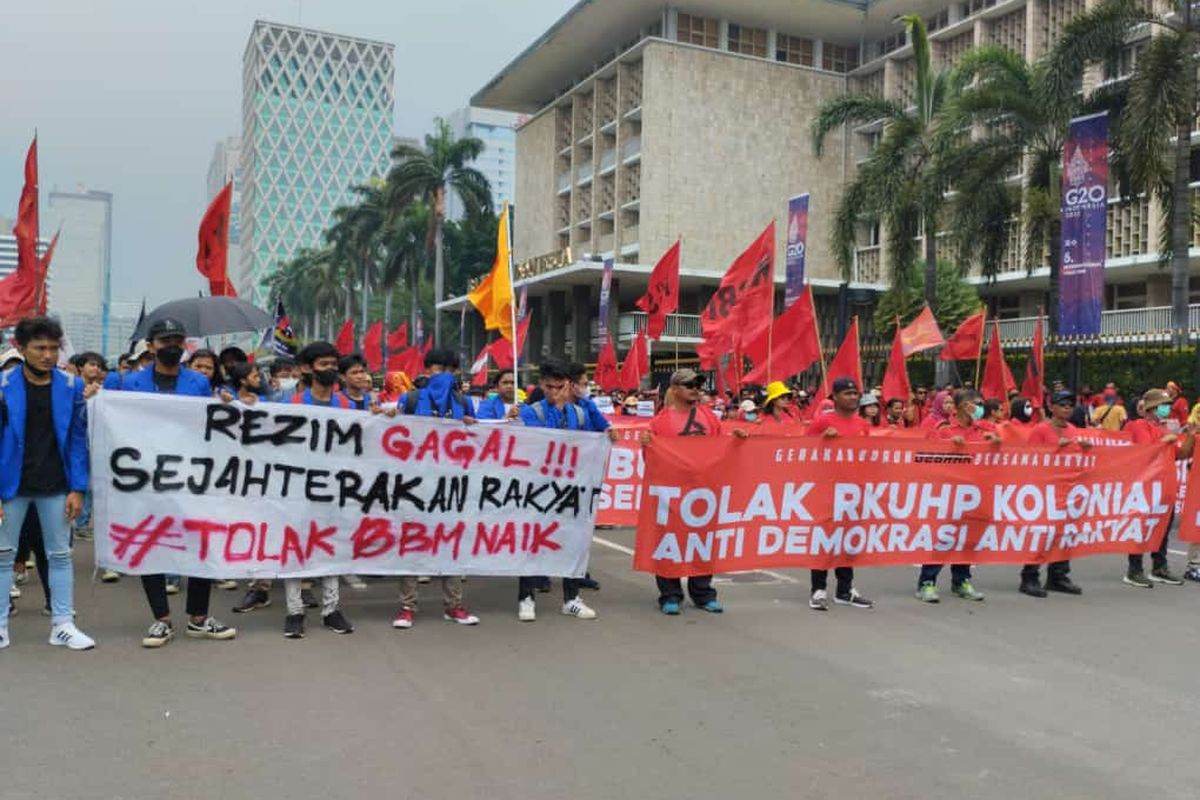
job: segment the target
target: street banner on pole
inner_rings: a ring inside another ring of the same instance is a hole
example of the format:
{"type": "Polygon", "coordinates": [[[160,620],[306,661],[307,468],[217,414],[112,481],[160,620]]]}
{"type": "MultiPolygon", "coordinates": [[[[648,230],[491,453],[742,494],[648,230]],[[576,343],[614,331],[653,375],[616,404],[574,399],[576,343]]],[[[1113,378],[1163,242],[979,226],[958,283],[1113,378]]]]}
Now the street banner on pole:
{"type": "Polygon", "coordinates": [[[806,193],[789,199],[786,251],[786,267],[785,308],[791,305],[804,289],[804,281],[809,199],[810,195],[806,193]]]}
{"type": "Polygon", "coordinates": [[[598,336],[601,340],[608,336],[608,327],[611,284],[614,266],[613,258],[609,258],[604,261],[599,301],[598,336]]]}
{"type": "Polygon", "coordinates": [[[1108,165],[1108,112],[1072,119],[1063,152],[1061,213],[1062,219],[1058,335],[1063,336],[1099,335],[1103,303],[1106,244],[1108,165]]]}

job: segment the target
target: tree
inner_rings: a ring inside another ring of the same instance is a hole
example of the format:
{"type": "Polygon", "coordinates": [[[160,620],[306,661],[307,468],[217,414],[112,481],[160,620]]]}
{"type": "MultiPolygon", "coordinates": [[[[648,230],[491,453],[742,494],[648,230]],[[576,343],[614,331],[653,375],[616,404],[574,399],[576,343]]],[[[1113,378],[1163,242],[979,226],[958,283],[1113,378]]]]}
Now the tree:
{"type": "Polygon", "coordinates": [[[846,189],[836,214],[833,233],[834,253],[844,275],[850,279],[858,227],[864,219],[882,221],[886,231],[889,263],[893,284],[906,285],[918,260],[916,238],[924,224],[924,262],[926,298],[933,310],[937,308],[936,282],[937,260],[936,239],[939,215],[945,204],[945,192],[952,174],[947,167],[949,153],[960,144],[961,132],[944,125],[942,111],[954,92],[949,71],[934,71],[925,23],[918,14],[901,17],[911,37],[915,63],[915,108],[910,111],[891,101],[864,94],[847,94],[826,102],[819,110],[812,126],[813,149],[819,157],[828,134],[839,126],[883,121],[884,129],[880,142],[846,189]]]}
{"type": "MultiPolygon", "coordinates": [[[[969,316],[979,310],[981,302],[975,287],[964,280],[959,268],[947,260],[939,260],[936,270],[938,309],[935,315],[939,326],[945,334],[951,331],[969,316]]],[[[909,269],[905,284],[895,284],[882,296],[874,314],[874,326],[876,331],[892,330],[898,315],[902,324],[909,324],[925,306],[925,276],[921,270],[909,269]]]]}
{"type": "MultiPolygon", "coordinates": [[[[348,272],[355,273],[348,287],[356,276],[361,294],[360,307],[360,333],[365,333],[368,322],[369,290],[378,278],[377,264],[381,257],[381,236],[395,211],[389,204],[385,185],[381,182],[352,187],[357,200],[353,205],[337,207],[333,212],[334,224],[326,232],[326,239],[333,247],[339,259],[349,265],[348,272]]],[[[351,309],[347,304],[347,318],[351,309]]]]}
{"type": "Polygon", "coordinates": [[[391,308],[392,290],[407,276],[410,304],[409,328],[415,330],[418,308],[422,273],[427,270],[427,252],[424,244],[429,224],[430,210],[424,202],[418,200],[410,203],[391,218],[383,234],[385,255],[383,266],[379,276],[380,285],[385,293],[384,315],[385,327],[391,329],[391,308]]]}
{"type": "Polygon", "coordinates": [[[415,198],[423,199],[431,211],[426,237],[426,249],[433,253],[435,261],[434,286],[434,340],[440,344],[440,317],[435,308],[444,298],[444,264],[443,239],[448,191],[457,194],[468,214],[491,209],[491,191],[487,179],[479,171],[467,165],[483,153],[484,143],[476,137],[455,138],[444,120],[438,117],[435,121],[435,134],[425,136],[425,149],[404,145],[397,146],[391,153],[396,163],[388,174],[389,198],[393,205],[402,205],[415,198]]]}

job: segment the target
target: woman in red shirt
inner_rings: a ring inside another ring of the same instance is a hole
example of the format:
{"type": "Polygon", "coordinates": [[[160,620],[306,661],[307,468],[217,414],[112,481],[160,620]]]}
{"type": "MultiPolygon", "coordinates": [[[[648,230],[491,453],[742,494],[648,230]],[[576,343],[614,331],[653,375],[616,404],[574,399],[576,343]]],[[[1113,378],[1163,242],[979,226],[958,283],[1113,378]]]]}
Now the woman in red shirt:
{"type": "Polygon", "coordinates": [[[769,383],[766,390],[766,399],[762,410],[761,421],[765,429],[769,430],[776,426],[785,426],[790,427],[799,423],[799,416],[793,403],[791,391],[781,380],[769,383]]]}
{"type": "MultiPolygon", "coordinates": [[[[711,409],[699,403],[700,395],[706,380],[691,369],[679,369],[672,374],[663,407],[651,421],[648,432],[643,433],[641,439],[643,446],[650,445],[654,436],[720,436],[722,424],[711,409]]],[[[721,613],[723,609],[712,586],[712,574],[688,577],[687,592],[695,606],[711,613],[721,613]]],[[[677,615],[681,613],[681,605],[684,597],[681,579],[656,576],[660,608],[665,615],[677,615]]],[[[746,437],[745,431],[735,430],[735,436],[746,437]]]]}
{"type": "Polygon", "coordinates": [[[924,430],[934,430],[947,424],[954,413],[954,404],[951,392],[945,390],[937,392],[930,407],[929,412],[922,420],[919,427],[924,430]]]}
{"type": "Polygon", "coordinates": [[[1189,408],[1186,398],[1183,397],[1179,385],[1173,381],[1168,381],[1166,389],[1171,399],[1170,414],[1170,418],[1178,422],[1181,427],[1188,424],[1189,408]]]}
{"type": "MultiPolygon", "coordinates": [[[[954,416],[943,425],[928,432],[928,438],[950,441],[958,445],[980,442],[999,444],[1000,438],[991,425],[983,420],[984,408],[980,396],[973,390],[960,390],[952,396],[954,416]]],[[[952,593],[964,599],[981,602],[985,597],[972,586],[970,564],[951,564],[952,593]]],[[[917,598],[926,603],[936,603],[940,600],[936,587],[936,582],[943,565],[939,564],[926,564],[921,567],[918,579],[917,598]]]]}

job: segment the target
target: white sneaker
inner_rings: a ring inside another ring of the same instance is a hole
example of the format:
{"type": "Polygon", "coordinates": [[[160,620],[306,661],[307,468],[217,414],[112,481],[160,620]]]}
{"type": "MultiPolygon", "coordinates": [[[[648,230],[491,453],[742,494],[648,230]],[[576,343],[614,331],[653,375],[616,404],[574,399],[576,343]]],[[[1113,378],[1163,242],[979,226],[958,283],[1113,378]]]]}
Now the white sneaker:
{"type": "Polygon", "coordinates": [[[819,589],[812,592],[809,603],[809,607],[814,610],[823,611],[828,610],[828,600],[826,590],[819,589]]]}
{"type": "Polygon", "coordinates": [[[8,647],[10,643],[10,641],[7,627],[0,627],[0,649],[4,649],[8,647]]]}
{"type": "Polygon", "coordinates": [[[49,644],[55,646],[64,646],[71,650],[85,650],[92,649],[95,645],[95,641],[78,629],[72,621],[53,625],[49,638],[49,644]]]}
{"type": "Polygon", "coordinates": [[[347,575],[342,577],[342,579],[347,585],[356,590],[366,590],[368,587],[365,581],[358,575],[347,575]]]}
{"type": "Polygon", "coordinates": [[[576,597],[569,602],[564,604],[561,611],[565,615],[573,616],[580,619],[595,619],[597,615],[595,611],[586,605],[580,598],[576,597]]]}
{"type": "Polygon", "coordinates": [[[518,608],[518,617],[519,621],[534,621],[536,618],[535,603],[534,598],[530,597],[519,601],[518,608]]]}
{"type": "Polygon", "coordinates": [[[19,599],[22,595],[22,591],[17,585],[13,584],[10,588],[9,597],[11,599],[19,599]]]}

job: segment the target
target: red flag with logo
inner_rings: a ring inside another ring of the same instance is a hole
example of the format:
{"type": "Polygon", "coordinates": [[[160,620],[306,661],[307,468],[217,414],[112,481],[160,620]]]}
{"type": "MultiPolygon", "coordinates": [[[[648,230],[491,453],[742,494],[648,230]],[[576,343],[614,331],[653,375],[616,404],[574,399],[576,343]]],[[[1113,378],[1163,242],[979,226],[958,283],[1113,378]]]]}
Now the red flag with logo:
{"type": "Polygon", "coordinates": [[[776,379],[791,376],[803,371],[822,358],[811,286],[807,286],[787,309],[773,322],[768,330],[763,332],[745,347],[745,353],[756,366],[744,377],[747,382],[764,384],[776,379]]]}
{"type": "Polygon", "coordinates": [[[981,310],[963,321],[946,343],[939,355],[939,360],[977,360],[981,353],[984,339],[986,311],[981,310]]]}
{"type": "Polygon", "coordinates": [[[336,350],[342,355],[349,355],[355,351],[355,332],[353,320],[347,319],[339,331],[334,343],[336,350]]]}
{"type": "Polygon", "coordinates": [[[882,383],[882,397],[878,399],[885,404],[892,399],[901,399],[907,404],[911,395],[911,386],[906,367],[903,331],[897,318],[897,332],[893,342],[888,364],[882,383]]]}
{"type": "Polygon", "coordinates": [[[382,346],[383,342],[383,324],[380,320],[369,327],[363,339],[363,352],[369,371],[374,372],[379,372],[383,364],[382,346]]]}
{"type": "Polygon", "coordinates": [[[836,355],[826,371],[825,380],[824,394],[828,396],[832,382],[839,378],[846,377],[852,378],[861,391],[863,386],[859,342],[858,318],[855,316],[836,355]]]}
{"type": "MultiPolygon", "coordinates": [[[[772,321],[774,285],[775,226],[773,220],[758,238],[734,261],[725,274],[717,290],[704,310],[701,320],[703,339],[715,346],[734,341],[752,341],[772,321]]],[[[720,349],[731,349],[728,344],[720,349]]]]}
{"type": "Polygon", "coordinates": [[[999,332],[998,321],[995,321],[994,327],[980,388],[981,393],[984,399],[994,399],[1007,402],[1008,390],[1017,388],[1015,380],[1004,358],[999,332]]]}
{"type": "Polygon", "coordinates": [[[1021,395],[1031,400],[1037,408],[1044,404],[1044,353],[1043,322],[1040,313],[1035,328],[1031,354],[1026,366],[1026,370],[1021,389],[1021,395]]]}
{"type": "Polygon", "coordinates": [[[228,232],[232,186],[230,181],[215,197],[205,212],[199,228],[196,261],[197,271],[208,279],[211,296],[224,296],[237,297],[236,292],[228,276],[227,252],[228,248],[228,232]]]}
{"type": "Polygon", "coordinates": [[[606,340],[598,356],[594,377],[596,382],[604,392],[611,392],[620,388],[620,374],[618,369],[614,346],[610,335],[606,340]]]}
{"type": "Polygon", "coordinates": [[[680,256],[680,241],[677,240],[660,259],[651,273],[646,293],[636,301],[636,307],[648,314],[646,334],[652,340],[658,340],[665,327],[667,315],[675,311],[678,306],[680,256]]]}
{"type": "Polygon", "coordinates": [[[918,316],[907,326],[900,330],[904,356],[930,349],[940,347],[946,343],[930,308],[927,303],[918,316]]]}

